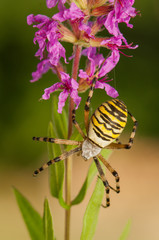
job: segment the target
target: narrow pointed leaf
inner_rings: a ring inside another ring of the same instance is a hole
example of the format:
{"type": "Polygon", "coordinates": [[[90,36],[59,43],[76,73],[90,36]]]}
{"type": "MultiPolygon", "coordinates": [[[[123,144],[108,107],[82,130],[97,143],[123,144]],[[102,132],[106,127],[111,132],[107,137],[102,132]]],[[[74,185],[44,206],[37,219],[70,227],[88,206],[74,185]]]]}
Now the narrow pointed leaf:
{"type": "Polygon", "coordinates": [[[120,237],[120,240],[126,240],[130,231],[131,223],[131,221],[129,220],[126,225],[120,237]]]}
{"type": "MultiPolygon", "coordinates": [[[[60,162],[53,164],[50,168],[50,188],[52,196],[53,196],[59,199],[59,202],[62,207],[66,209],[71,208],[65,202],[63,196],[63,192],[64,172],[64,161],[60,161],[60,162]]],[[[57,105],[58,103],[57,96],[53,96],[53,106],[52,123],[50,122],[48,131],[49,137],[59,138],[63,139],[67,139],[67,122],[66,113],[64,109],[63,110],[62,114],[57,113],[57,105]]],[[[53,144],[49,143],[48,144],[49,159],[52,159],[62,154],[62,153],[66,148],[66,146],[52,143],[53,144]]]]}
{"type": "Polygon", "coordinates": [[[96,226],[97,224],[98,216],[101,205],[102,199],[103,199],[104,191],[104,186],[101,180],[98,177],[97,182],[94,191],[89,202],[84,216],[83,223],[83,227],[81,236],[80,240],[92,240],[95,233],[96,226]]]}
{"type": "Polygon", "coordinates": [[[43,227],[43,223],[42,218],[37,211],[33,208],[29,202],[18,190],[14,188],[14,193],[16,197],[17,202],[24,220],[25,223],[29,232],[30,236],[32,240],[44,240],[43,227]]]}
{"type": "MultiPolygon", "coordinates": [[[[60,161],[50,166],[50,172],[49,176],[50,186],[51,195],[59,199],[59,202],[62,207],[66,209],[67,209],[71,208],[65,202],[63,198],[63,191],[64,173],[64,161],[60,161]]],[[[48,149],[49,159],[52,159],[58,156],[62,153],[60,145],[52,143],[48,143],[48,149]]],[[[49,137],[56,137],[55,134],[52,122],[49,123],[48,133],[49,137]]]]}
{"type": "Polygon", "coordinates": [[[49,200],[45,199],[44,206],[43,222],[44,235],[44,239],[47,240],[54,240],[54,235],[52,223],[52,218],[49,207],[48,201],[49,200]]]}
{"type": "MultiPolygon", "coordinates": [[[[103,149],[101,152],[102,156],[107,160],[110,156],[112,152],[112,150],[108,149],[103,149]]],[[[99,158],[99,160],[100,160],[100,159],[99,158]]]]}
{"type": "MultiPolygon", "coordinates": [[[[64,163],[65,162],[61,161],[50,166],[50,175],[49,179],[50,183],[50,188],[52,196],[59,198],[59,194],[60,190],[63,186],[64,174],[64,163]]],[[[48,150],[49,160],[52,159],[53,159],[61,154],[61,149],[60,145],[52,143],[48,143],[48,150]]],[[[49,125],[48,132],[48,136],[51,137],[56,137],[52,122],[50,122],[49,125]]]]}

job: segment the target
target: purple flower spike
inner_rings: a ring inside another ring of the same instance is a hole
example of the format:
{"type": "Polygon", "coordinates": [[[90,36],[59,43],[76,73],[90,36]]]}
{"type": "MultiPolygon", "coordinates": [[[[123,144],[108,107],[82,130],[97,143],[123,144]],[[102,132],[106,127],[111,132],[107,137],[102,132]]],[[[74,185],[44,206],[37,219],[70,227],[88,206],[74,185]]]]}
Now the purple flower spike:
{"type": "Polygon", "coordinates": [[[46,4],[48,8],[52,8],[58,5],[58,12],[51,17],[48,17],[40,14],[36,15],[30,14],[27,18],[28,25],[32,25],[36,30],[33,42],[39,46],[35,54],[40,60],[36,71],[32,73],[32,82],[39,80],[50,68],[57,76],[60,82],[54,82],[54,84],[48,88],[45,89],[42,98],[46,100],[50,98],[50,94],[56,91],[60,91],[58,106],[58,112],[61,113],[67,99],[69,95],[73,100],[77,109],[80,103],[81,99],[78,94],[86,91],[91,86],[93,78],[96,78],[95,88],[104,89],[109,96],[115,98],[118,96],[118,92],[114,88],[109,85],[108,73],[115,68],[120,58],[120,53],[126,56],[128,56],[120,50],[125,49],[135,49],[138,45],[132,46],[132,43],[129,44],[126,39],[120,31],[120,23],[125,23],[127,27],[132,28],[133,26],[130,22],[131,18],[135,17],[138,13],[133,6],[135,0],[110,0],[106,1],[100,0],[95,1],[93,0],[73,0],[69,1],[63,0],[46,0],[46,4]],[[68,56],[69,62],[73,57],[76,61],[73,62],[73,71],[78,72],[79,81],[78,82],[65,73],[65,65],[68,64],[66,57],[66,52],[64,42],[72,44],[73,50],[71,57],[68,56]],[[79,69],[79,62],[82,54],[86,61],[82,64],[86,67],[83,69],[79,69]],[[107,34],[103,35],[97,34],[104,30],[102,26],[105,26],[107,34]],[[100,49],[106,49],[107,53],[107,56],[103,55],[100,49]]]}
{"type": "Polygon", "coordinates": [[[59,98],[58,109],[58,113],[62,113],[62,110],[65,105],[66,100],[69,94],[70,94],[70,96],[73,100],[76,105],[76,109],[77,109],[80,103],[81,99],[82,98],[78,96],[78,83],[72,78],[67,74],[63,72],[61,72],[61,82],[56,83],[50,87],[44,90],[44,95],[43,93],[42,99],[46,100],[50,98],[50,94],[53,92],[57,90],[64,90],[60,93],[59,98]]]}

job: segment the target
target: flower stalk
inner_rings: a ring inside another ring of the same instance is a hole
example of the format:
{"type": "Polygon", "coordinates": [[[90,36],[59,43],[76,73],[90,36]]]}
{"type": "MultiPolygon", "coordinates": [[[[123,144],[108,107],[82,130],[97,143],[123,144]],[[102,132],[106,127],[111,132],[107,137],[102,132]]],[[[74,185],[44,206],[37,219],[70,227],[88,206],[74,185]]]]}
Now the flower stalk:
{"type": "MultiPolygon", "coordinates": [[[[66,170],[66,178],[65,183],[66,181],[65,188],[65,196],[66,204],[69,205],[71,204],[71,191],[72,173],[72,157],[68,158],[67,158],[65,162],[66,170]]],[[[72,76],[73,79],[77,80],[78,71],[79,69],[79,65],[81,53],[81,47],[79,46],[75,46],[75,56],[73,61],[72,76]]],[[[70,224],[71,208],[65,210],[65,240],[69,240],[70,232],[70,224]]],[[[74,103],[72,98],[70,98],[69,101],[69,110],[68,133],[68,140],[71,136],[72,132],[72,111],[74,107],[74,103]]]]}

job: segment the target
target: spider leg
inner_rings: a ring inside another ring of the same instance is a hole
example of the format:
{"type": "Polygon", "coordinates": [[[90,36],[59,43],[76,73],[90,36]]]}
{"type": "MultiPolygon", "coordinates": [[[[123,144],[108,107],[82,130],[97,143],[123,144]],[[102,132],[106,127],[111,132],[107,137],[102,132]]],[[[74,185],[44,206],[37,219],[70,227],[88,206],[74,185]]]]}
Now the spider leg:
{"type": "Polygon", "coordinates": [[[120,143],[119,138],[116,138],[116,142],[117,144],[121,144],[121,141],[120,143]]]}
{"type": "Polygon", "coordinates": [[[105,175],[101,166],[97,158],[98,157],[93,157],[95,163],[99,173],[101,179],[105,187],[106,195],[106,203],[105,207],[103,204],[102,206],[106,208],[107,207],[111,206],[110,205],[110,200],[109,195],[110,187],[108,181],[106,179],[105,175]]]}
{"type": "Polygon", "coordinates": [[[86,137],[84,133],[80,127],[76,120],[76,112],[74,108],[72,111],[72,121],[74,125],[78,131],[82,136],[85,140],[86,137]]]}
{"type": "Polygon", "coordinates": [[[94,88],[96,80],[96,78],[94,78],[92,82],[92,84],[89,91],[88,97],[85,104],[84,114],[85,124],[86,131],[88,134],[88,130],[89,118],[90,102],[93,95],[94,88]]]}
{"type": "Polygon", "coordinates": [[[138,123],[134,116],[129,112],[128,113],[133,121],[134,123],[134,124],[129,140],[128,144],[114,143],[112,143],[105,147],[105,148],[110,149],[130,149],[133,143],[135,135],[137,129],[138,123]]]}
{"type": "Polygon", "coordinates": [[[33,140],[38,141],[45,142],[49,142],[57,144],[72,145],[79,145],[82,143],[79,141],[70,140],[64,139],[48,138],[49,137],[33,137],[33,140]]]}
{"type": "Polygon", "coordinates": [[[62,154],[60,156],[53,159],[44,164],[43,166],[34,171],[33,177],[34,176],[35,176],[48,167],[53,164],[60,161],[65,159],[69,157],[71,155],[77,152],[81,151],[81,146],[78,146],[78,147],[62,154]]]}
{"type": "Polygon", "coordinates": [[[119,177],[118,173],[111,167],[111,166],[101,154],[98,154],[98,156],[99,158],[106,167],[111,173],[115,178],[116,184],[116,189],[113,189],[117,192],[115,193],[118,193],[120,192],[119,177]]]}

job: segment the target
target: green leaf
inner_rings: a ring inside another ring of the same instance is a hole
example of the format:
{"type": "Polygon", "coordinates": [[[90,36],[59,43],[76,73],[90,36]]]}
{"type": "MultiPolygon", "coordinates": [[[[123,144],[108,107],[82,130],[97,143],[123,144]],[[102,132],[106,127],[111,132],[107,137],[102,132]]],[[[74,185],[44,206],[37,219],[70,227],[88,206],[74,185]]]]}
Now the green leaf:
{"type": "Polygon", "coordinates": [[[49,200],[45,199],[44,204],[44,209],[43,220],[44,232],[44,236],[45,240],[54,240],[54,236],[52,223],[52,219],[49,207],[48,201],[49,200]]]}
{"type": "MultiPolygon", "coordinates": [[[[64,161],[60,161],[60,162],[53,164],[50,168],[50,188],[52,196],[53,196],[59,199],[60,204],[63,208],[67,209],[71,208],[65,202],[63,196],[63,192],[64,172],[64,161]]],[[[53,98],[53,105],[52,124],[50,121],[48,131],[49,137],[59,138],[63,139],[67,139],[67,125],[68,127],[67,117],[65,109],[64,108],[61,115],[57,111],[58,100],[56,95],[54,95],[53,98]]],[[[62,145],[48,143],[49,160],[50,159],[52,159],[60,155],[66,148],[66,146],[62,145]]]]}
{"type": "Polygon", "coordinates": [[[120,240],[126,240],[130,231],[131,224],[131,220],[128,220],[128,221],[120,237],[120,240]]]}
{"type": "Polygon", "coordinates": [[[72,201],[71,205],[79,204],[84,198],[86,194],[87,190],[91,183],[93,179],[97,172],[97,169],[95,165],[94,161],[93,161],[88,171],[88,173],[83,185],[80,191],[73,201],[72,201]]]}
{"type": "MultiPolygon", "coordinates": [[[[59,198],[59,193],[61,189],[62,187],[63,189],[64,173],[64,161],[60,161],[50,166],[50,175],[49,179],[50,183],[50,190],[53,197],[59,198]]],[[[49,160],[52,159],[53,159],[58,156],[61,155],[61,146],[57,144],[52,143],[48,143],[48,150],[49,160]]],[[[51,137],[56,137],[52,122],[50,122],[49,125],[48,132],[48,136],[51,137]]]]}
{"type": "Polygon", "coordinates": [[[83,223],[83,227],[81,236],[80,240],[92,240],[95,233],[95,231],[97,223],[99,211],[103,197],[104,193],[104,186],[101,180],[98,177],[97,182],[94,191],[89,202],[84,216],[83,223]]]}
{"type": "MultiPolygon", "coordinates": [[[[108,149],[102,149],[101,153],[103,157],[107,160],[110,156],[112,152],[112,150],[108,149]]],[[[99,158],[99,160],[100,160],[100,159],[99,158]]]]}
{"type": "Polygon", "coordinates": [[[43,223],[42,218],[37,211],[33,208],[29,202],[18,190],[14,188],[14,192],[16,197],[17,202],[24,220],[28,230],[30,234],[31,239],[34,240],[44,240],[43,227],[43,223]]]}
{"type": "MultiPolygon", "coordinates": [[[[59,199],[59,202],[62,207],[66,209],[67,209],[71,208],[65,202],[63,198],[63,191],[64,173],[64,161],[60,161],[50,166],[50,172],[49,176],[50,186],[51,195],[59,199]]],[[[61,149],[60,145],[51,143],[48,143],[48,149],[49,159],[52,159],[60,155],[61,153],[61,149]]],[[[56,137],[53,126],[52,122],[49,123],[48,133],[49,137],[56,137]]]]}

